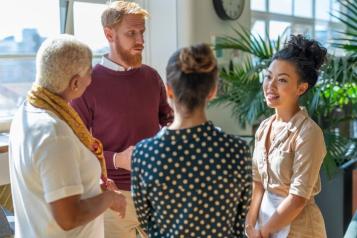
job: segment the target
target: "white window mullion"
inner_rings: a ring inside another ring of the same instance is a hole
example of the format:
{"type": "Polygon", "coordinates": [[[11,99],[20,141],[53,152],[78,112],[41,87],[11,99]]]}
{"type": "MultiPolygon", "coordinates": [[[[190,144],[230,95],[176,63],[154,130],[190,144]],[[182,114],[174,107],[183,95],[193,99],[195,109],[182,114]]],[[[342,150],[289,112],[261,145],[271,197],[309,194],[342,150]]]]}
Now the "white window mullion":
{"type": "MultiPolygon", "coordinates": [[[[316,23],[316,0],[312,0],[312,16],[313,22],[316,23]]],[[[315,28],[315,24],[313,26],[312,37],[315,38],[316,36],[315,28]]]]}
{"type": "Polygon", "coordinates": [[[295,0],[292,0],[292,7],[291,5],[292,11],[292,15],[295,16],[295,0]]]}
{"type": "Polygon", "coordinates": [[[73,12],[73,8],[74,0],[67,0],[67,9],[65,23],[65,33],[74,35],[74,29],[73,12]]]}

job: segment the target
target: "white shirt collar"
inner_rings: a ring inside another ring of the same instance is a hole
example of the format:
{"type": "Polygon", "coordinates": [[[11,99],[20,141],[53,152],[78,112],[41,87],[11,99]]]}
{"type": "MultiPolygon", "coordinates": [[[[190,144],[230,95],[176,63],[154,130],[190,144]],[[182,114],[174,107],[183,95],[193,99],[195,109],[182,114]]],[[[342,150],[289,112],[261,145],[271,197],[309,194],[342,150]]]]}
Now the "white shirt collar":
{"type": "Polygon", "coordinates": [[[125,69],[124,67],[112,61],[108,58],[108,54],[105,54],[102,58],[100,64],[105,67],[114,71],[124,71],[128,71],[132,69],[132,67],[130,67],[126,70],[125,69]]]}

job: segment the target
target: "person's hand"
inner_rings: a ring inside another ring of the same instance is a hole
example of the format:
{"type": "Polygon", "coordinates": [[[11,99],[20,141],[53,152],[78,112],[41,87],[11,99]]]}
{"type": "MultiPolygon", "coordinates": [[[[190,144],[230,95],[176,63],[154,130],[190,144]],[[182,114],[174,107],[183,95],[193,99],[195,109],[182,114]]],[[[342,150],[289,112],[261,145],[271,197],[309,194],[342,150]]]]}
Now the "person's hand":
{"type": "Polygon", "coordinates": [[[124,169],[131,171],[131,159],[132,153],[135,147],[133,146],[131,146],[129,147],[123,151],[118,153],[116,153],[115,158],[115,163],[116,167],[124,169]]]}
{"type": "Polygon", "coordinates": [[[260,231],[261,237],[264,238],[269,238],[270,237],[270,233],[265,229],[264,230],[264,226],[260,231]]]}
{"type": "Polygon", "coordinates": [[[262,236],[259,230],[255,229],[254,227],[249,225],[250,226],[246,227],[245,232],[246,232],[246,236],[249,238],[262,238],[262,236]]]}
{"type": "Polygon", "coordinates": [[[115,191],[119,190],[114,181],[113,180],[108,178],[106,181],[106,186],[105,186],[107,190],[111,191],[115,191]]]}
{"type": "Polygon", "coordinates": [[[124,195],[118,191],[111,191],[113,194],[113,200],[112,204],[110,208],[115,211],[119,213],[120,217],[124,218],[125,217],[126,207],[126,199],[124,195]]]}

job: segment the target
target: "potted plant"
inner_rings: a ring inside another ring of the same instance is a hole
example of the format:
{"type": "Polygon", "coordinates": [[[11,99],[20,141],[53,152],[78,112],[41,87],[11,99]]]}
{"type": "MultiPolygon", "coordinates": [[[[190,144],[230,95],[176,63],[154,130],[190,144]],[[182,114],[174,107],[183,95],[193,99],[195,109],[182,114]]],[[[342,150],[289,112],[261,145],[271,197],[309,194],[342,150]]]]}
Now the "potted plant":
{"type": "MultiPolygon", "coordinates": [[[[340,57],[328,55],[327,63],[322,67],[320,78],[316,86],[301,98],[301,104],[306,107],[310,115],[320,126],[324,132],[326,145],[328,149],[327,155],[322,166],[327,174],[331,179],[337,171],[338,167],[357,156],[357,140],[352,138],[346,134],[341,126],[343,122],[348,122],[357,118],[357,77],[355,68],[350,62],[350,57],[340,57]]],[[[238,49],[250,55],[242,63],[235,65],[231,64],[226,68],[222,68],[220,72],[221,83],[219,93],[216,98],[211,102],[210,106],[223,104],[232,106],[232,114],[241,126],[258,124],[269,115],[273,114],[272,110],[265,105],[262,89],[262,71],[267,68],[274,53],[280,49],[282,44],[281,43],[280,36],[276,42],[259,36],[255,36],[244,28],[239,26],[237,29],[233,29],[237,36],[225,36],[215,45],[216,49],[238,49]]]]}
{"type": "MultiPolygon", "coordinates": [[[[348,0],[339,2],[344,7],[349,10],[349,14],[342,12],[336,18],[346,25],[346,32],[341,32],[340,36],[333,41],[333,46],[346,50],[346,55],[342,57],[328,55],[327,63],[322,67],[320,77],[316,86],[301,98],[301,104],[306,107],[310,115],[320,126],[323,130],[327,149],[327,154],[323,163],[323,170],[327,176],[331,180],[337,175],[341,177],[342,170],[357,159],[357,139],[353,138],[348,130],[350,123],[357,119],[357,0],[348,0]]],[[[241,26],[234,28],[235,36],[222,36],[215,46],[216,49],[233,49],[242,51],[248,55],[241,63],[237,64],[230,63],[230,65],[220,70],[221,85],[218,96],[209,106],[222,104],[231,106],[233,116],[241,126],[256,125],[268,116],[273,114],[272,110],[265,105],[262,89],[262,71],[267,68],[274,53],[280,49],[283,43],[280,37],[275,41],[268,38],[264,39],[260,36],[255,36],[241,26]]],[[[340,218],[330,210],[341,208],[331,197],[338,195],[335,190],[325,197],[327,199],[325,211],[335,217],[326,223],[328,229],[336,230],[339,225],[334,223],[337,218],[342,227],[336,237],[341,237],[350,219],[352,198],[351,187],[342,188],[343,193],[349,192],[350,197],[348,202],[342,201],[343,210],[340,218]],[[332,225],[328,228],[328,223],[332,225]]],[[[345,178],[337,185],[347,187],[345,178]]],[[[351,180],[351,177],[346,178],[351,180]]]]}

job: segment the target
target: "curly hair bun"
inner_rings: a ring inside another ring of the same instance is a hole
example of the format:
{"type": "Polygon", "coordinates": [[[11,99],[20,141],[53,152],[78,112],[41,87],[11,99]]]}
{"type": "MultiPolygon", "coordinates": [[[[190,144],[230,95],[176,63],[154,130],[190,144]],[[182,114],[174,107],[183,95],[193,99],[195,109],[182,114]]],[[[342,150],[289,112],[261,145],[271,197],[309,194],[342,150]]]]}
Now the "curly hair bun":
{"type": "Polygon", "coordinates": [[[300,35],[292,35],[289,41],[288,42],[288,47],[293,53],[294,51],[295,56],[300,58],[304,58],[312,63],[315,70],[319,70],[319,69],[322,65],[324,63],[327,51],[327,49],[321,46],[318,42],[314,40],[310,40],[299,34],[300,35]]]}
{"type": "Polygon", "coordinates": [[[180,70],[186,74],[197,73],[209,73],[216,69],[217,63],[212,51],[208,44],[203,43],[193,46],[184,48],[180,51],[179,58],[179,66],[180,70]]]}

